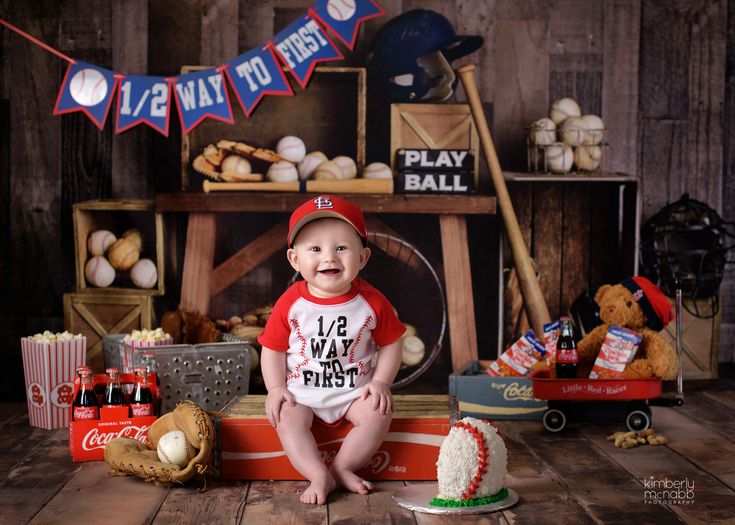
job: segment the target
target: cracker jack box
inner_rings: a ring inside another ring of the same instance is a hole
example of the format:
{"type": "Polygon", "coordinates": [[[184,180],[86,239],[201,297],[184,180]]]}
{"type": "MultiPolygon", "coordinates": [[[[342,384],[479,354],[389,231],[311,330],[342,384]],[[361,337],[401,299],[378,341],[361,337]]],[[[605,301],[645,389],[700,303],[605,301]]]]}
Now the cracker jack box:
{"type": "MultiPolygon", "coordinates": [[[[72,421],[73,401],[79,388],[79,377],[74,380],[74,392],[69,408],[69,449],[73,462],[96,461],[104,459],[104,448],[111,440],[118,437],[135,439],[144,444],[148,443],[148,430],[158,416],[145,416],[129,417],[129,405],[117,407],[99,407],[100,420],[86,420],[72,421]]],[[[106,374],[95,374],[92,381],[96,391],[106,386],[106,374]]],[[[134,373],[122,373],[119,378],[124,391],[126,385],[135,385],[134,373]]],[[[156,373],[149,373],[148,378],[150,390],[155,400],[159,396],[156,387],[156,373]]]]}
{"type": "Polygon", "coordinates": [[[452,422],[468,416],[485,419],[498,420],[512,419],[523,420],[541,419],[547,408],[547,402],[533,397],[532,381],[526,377],[491,377],[486,371],[491,361],[470,361],[459,371],[449,375],[450,414],[452,422]]]}
{"type": "Polygon", "coordinates": [[[22,355],[30,425],[50,430],[67,427],[70,420],[68,408],[74,397],[73,378],[77,367],[84,364],[87,346],[87,337],[76,337],[72,339],[49,342],[40,342],[31,337],[23,337],[21,341],[22,355]]]}
{"type": "MultiPolygon", "coordinates": [[[[436,480],[436,467],[440,446],[450,429],[447,395],[406,395],[394,397],[395,407],[393,419],[383,442],[365,467],[357,471],[358,475],[370,480],[436,480]]],[[[223,410],[223,417],[215,417],[216,433],[218,442],[215,455],[215,467],[217,478],[233,480],[298,480],[303,478],[292,466],[282,447],[276,431],[270,424],[265,416],[265,396],[245,396],[235,400],[223,410]]],[[[316,418],[311,429],[324,463],[331,464],[352,425],[345,421],[336,426],[328,426],[316,418]]]]}
{"type": "Polygon", "coordinates": [[[426,149],[401,149],[396,152],[397,177],[395,191],[401,193],[432,193],[469,194],[474,192],[474,172],[475,158],[472,150],[426,149]]]}

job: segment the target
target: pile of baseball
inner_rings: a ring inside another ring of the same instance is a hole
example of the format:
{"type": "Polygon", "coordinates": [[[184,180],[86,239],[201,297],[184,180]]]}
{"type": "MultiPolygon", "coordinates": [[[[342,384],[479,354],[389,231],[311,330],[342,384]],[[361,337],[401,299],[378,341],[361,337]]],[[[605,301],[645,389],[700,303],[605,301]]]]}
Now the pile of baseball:
{"type": "MultiPolygon", "coordinates": [[[[257,337],[262,333],[273,309],[273,304],[263,306],[251,309],[241,316],[233,316],[226,320],[222,319],[217,320],[216,325],[219,329],[236,338],[250,340],[254,347],[259,350],[261,345],[257,342],[257,337]]],[[[259,364],[259,360],[257,352],[253,352],[250,362],[251,370],[255,370],[259,364]]]]}
{"type": "Polygon", "coordinates": [[[157,268],[152,260],[145,258],[141,259],[140,255],[143,248],[143,241],[139,230],[131,229],[124,232],[119,239],[109,230],[98,230],[91,232],[87,240],[87,250],[89,257],[85,265],[85,276],[88,283],[94,287],[103,288],[108,287],[115,281],[118,271],[124,272],[129,271],[130,278],[136,287],[144,289],[149,289],[154,287],[158,281],[157,268]]]}
{"type": "Polygon", "coordinates": [[[425,343],[417,336],[417,332],[414,326],[405,323],[406,330],[401,339],[402,345],[401,368],[406,368],[416,366],[422,361],[425,355],[425,343]]]}
{"type": "Polygon", "coordinates": [[[573,98],[563,98],[553,102],[549,118],[542,118],[532,123],[529,130],[529,142],[543,151],[545,167],[553,173],[568,173],[574,165],[580,171],[595,171],[600,167],[602,156],[602,146],[605,129],[603,121],[599,116],[591,114],[582,115],[579,104],[573,98]]]}
{"type": "MultiPolygon", "coordinates": [[[[309,180],[346,180],[358,177],[357,163],[351,157],[342,155],[329,159],[322,151],[308,151],[304,142],[298,137],[290,135],[280,139],[275,146],[275,151],[263,148],[257,148],[241,142],[223,140],[205,147],[201,155],[195,158],[192,165],[195,170],[213,180],[229,182],[258,182],[264,180],[285,183],[309,180]],[[265,175],[254,172],[253,162],[263,168],[265,175]]],[[[364,178],[373,179],[393,178],[390,166],[377,162],[367,165],[360,175],[364,178]]]]}

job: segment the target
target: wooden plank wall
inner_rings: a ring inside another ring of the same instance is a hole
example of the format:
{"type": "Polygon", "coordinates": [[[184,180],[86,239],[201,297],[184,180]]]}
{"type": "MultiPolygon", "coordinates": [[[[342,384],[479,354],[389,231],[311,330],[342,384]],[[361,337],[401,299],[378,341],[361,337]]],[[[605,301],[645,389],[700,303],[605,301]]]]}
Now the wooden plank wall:
{"type": "MultiPolygon", "coordinates": [[[[734,0],[603,0],[386,0],[381,3],[391,17],[413,8],[433,9],[446,15],[460,34],[483,34],[487,43],[478,53],[461,61],[478,63],[478,85],[504,168],[524,169],[523,127],[546,113],[550,102],[563,94],[579,98],[585,112],[600,112],[609,127],[609,168],[638,176],[642,188],[643,219],[685,191],[717,208],[731,221],[735,216],[735,139],[733,134],[735,50],[734,0]]],[[[3,298],[0,308],[0,355],[16,373],[0,389],[0,399],[22,399],[18,337],[46,328],[59,329],[62,323],[61,293],[73,290],[73,254],[71,248],[71,205],[89,198],[146,197],[178,188],[180,128],[173,119],[168,139],[142,126],[116,137],[111,119],[101,133],[80,113],[55,118],[51,113],[66,63],[4,29],[0,33],[0,179],[0,292],[3,298]]],[[[71,56],[130,74],[176,75],[182,65],[222,61],[263,42],[303,12],[311,0],[118,0],[0,1],[0,15],[71,56]]],[[[562,312],[581,289],[604,281],[615,270],[599,248],[615,230],[612,212],[598,204],[601,195],[589,187],[560,184],[521,184],[512,188],[519,220],[541,271],[542,285],[553,312],[562,312]]],[[[730,266],[723,289],[722,349],[735,347],[735,280],[730,266]]],[[[365,23],[356,51],[346,57],[345,64],[362,65],[372,38],[388,17],[365,23]]],[[[482,219],[470,226],[471,242],[482,245],[487,228],[497,228],[498,221],[482,219]]],[[[493,319],[495,296],[476,299],[478,319],[493,319]]],[[[479,250],[483,264],[493,261],[493,245],[479,250]]],[[[254,273],[259,283],[278,278],[267,269],[254,273]]],[[[475,282],[493,281],[473,264],[475,282]]],[[[369,134],[373,142],[386,131],[378,125],[369,134]]],[[[165,299],[167,306],[177,303],[174,290],[165,299]]],[[[377,149],[368,147],[368,160],[375,160],[377,149]]],[[[184,229],[170,236],[180,240],[184,229]]],[[[460,88],[456,100],[465,100],[460,88]]]]}

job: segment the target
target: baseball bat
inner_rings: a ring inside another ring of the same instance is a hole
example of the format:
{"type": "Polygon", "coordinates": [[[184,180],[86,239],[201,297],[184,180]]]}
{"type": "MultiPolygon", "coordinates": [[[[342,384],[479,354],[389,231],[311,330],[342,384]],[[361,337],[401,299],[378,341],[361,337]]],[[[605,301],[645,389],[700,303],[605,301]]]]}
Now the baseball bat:
{"type": "MultiPolygon", "coordinates": [[[[393,179],[352,179],[350,180],[312,180],[306,181],[303,191],[314,193],[373,193],[386,194],[393,193],[393,179]]],[[[206,180],[203,183],[203,191],[207,193],[217,191],[264,191],[287,192],[301,192],[301,183],[297,182],[280,183],[272,182],[213,182],[206,180]]]]}
{"type": "Polygon", "coordinates": [[[543,337],[543,325],[551,321],[547,306],[536,277],[535,271],[506,186],[504,176],[497,155],[477,87],[475,75],[476,65],[468,64],[458,68],[456,72],[459,76],[465,91],[473,118],[480,140],[495,191],[508,239],[524,302],[524,306],[532,328],[538,337],[543,337]]]}

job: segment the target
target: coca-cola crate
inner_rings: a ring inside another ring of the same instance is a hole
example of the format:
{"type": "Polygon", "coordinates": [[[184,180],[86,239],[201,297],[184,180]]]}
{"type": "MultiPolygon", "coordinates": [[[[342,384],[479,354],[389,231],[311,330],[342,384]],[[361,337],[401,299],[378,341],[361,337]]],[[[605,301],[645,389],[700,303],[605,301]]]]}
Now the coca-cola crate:
{"type": "Polygon", "coordinates": [[[507,419],[541,419],[547,407],[546,401],[534,398],[532,381],[527,377],[493,377],[488,375],[486,371],[491,361],[470,361],[459,372],[449,375],[450,415],[453,422],[465,417],[502,420],[507,419]]]}
{"type": "MultiPolygon", "coordinates": [[[[113,439],[119,437],[136,439],[144,444],[148,444],[148,430],[158,416],[149,416],[129,417],[129,406],[100,408],[100,419],[72,421],[73,405],[69,405],[69,449],[73,462],[93,461],[104,460],[104,447],[113,439]]],[[[106,374],[95,374],[93,380],[96,390],[106,385],[106,374]]],[[[150,373],[148,379],[151,392],[156,400],[158,395],[156,387],[156,373],[150,373]]],[[[135,380],[133,373],[120,374],[121,385],[134,384],[135,380]]],[[[74,380],[74,399],[79,388],[79,377],[74,380]]]]}

